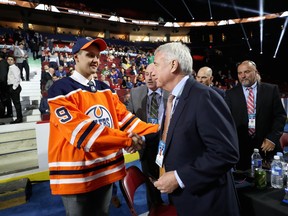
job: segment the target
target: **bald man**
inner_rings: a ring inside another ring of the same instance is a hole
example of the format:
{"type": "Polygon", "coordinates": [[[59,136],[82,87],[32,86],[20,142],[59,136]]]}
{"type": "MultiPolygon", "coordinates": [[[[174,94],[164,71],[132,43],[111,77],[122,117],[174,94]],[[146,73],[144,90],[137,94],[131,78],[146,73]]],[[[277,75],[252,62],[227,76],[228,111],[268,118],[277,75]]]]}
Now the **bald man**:
{"type": "Polygon", "coordinates": [[[209,86],[217,92],[224,98],[225,96],[225,91],[214,86],[213,85],[213,75],[212,77],[213,72],[211,68],[206,66],[201,68],[200,68],[197,74],[196,79],[199,82],[205,85],[209,86]]]}

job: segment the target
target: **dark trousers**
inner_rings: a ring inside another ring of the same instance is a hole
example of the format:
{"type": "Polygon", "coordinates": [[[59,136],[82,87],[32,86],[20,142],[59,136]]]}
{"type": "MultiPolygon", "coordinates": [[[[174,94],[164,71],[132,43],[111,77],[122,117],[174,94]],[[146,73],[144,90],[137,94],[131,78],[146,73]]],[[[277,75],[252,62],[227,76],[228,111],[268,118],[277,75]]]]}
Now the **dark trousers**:
{"type": "Polygon", "coordinates": [[[22,119],[23,117],[22,112],[22,108],[20,100],[20,93],[22,89],[20,85],[14,90],[13,87],[13,85],[9,85],[9,90],[10,96],[14,105],[16,111],[17,117],[17,119],[22,119]]]}
{"type": "Polygon", "coordinates": [[[78,216],[82,215],[85,216],[108,216],[109,214],[109,208],[110,202],[112,195],[112,184],[111,184],[104,186],[94,191],[89,192],[80,194],[62,195],[62,200],[66,211],[66,215],[69,216],[78,216]]]}
{"type": "Polygon", "coordinates": [[[23,68],[25,69],[26,75],[26,81],[29,81],[30,71],[29,65],[27,61],[28,60],[25,60],[21,63],[17,63],[18,68],[19,67],[21,74],[21,79],[24,80],[23,72],[23,68]]]}
{"type": "Polygon", "coordinates": [[[38,50],[32,50],[33,58],[34,60],[38,59],[38,50]]]}
{"type": "MultiPolygon", "coordinates": [[[[155,143],[148,143],[145,149],[139,151],[140,156],[140,160],[143,172],[146,176],[151,177],[154,179],[158,179],[159,177],[159,167],[155,162],[156,157],[158,148],[158,145],[155,143]]],[[[152,206],[156,206],[159,205],[163,202],[162,200],[160,191],[151,183],[149,181],[146,185],[146,193],[147,203],[149,210],[152,206]]]]}

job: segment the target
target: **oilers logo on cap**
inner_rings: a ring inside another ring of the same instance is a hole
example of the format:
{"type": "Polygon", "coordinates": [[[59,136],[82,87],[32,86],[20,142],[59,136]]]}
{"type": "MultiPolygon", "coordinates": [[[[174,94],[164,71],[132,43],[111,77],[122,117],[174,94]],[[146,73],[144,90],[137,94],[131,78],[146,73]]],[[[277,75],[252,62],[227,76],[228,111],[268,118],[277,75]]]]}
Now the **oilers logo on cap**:
{"type": "Polygon", "coordinates": [[[114,127],[111,115],[109,111],[104,106],[100,105],[95,105],[87,111],[87,115],[89,115],[91,119],[93,119],[96,123],[97,124],[103,125],[111,128],[115,128],[114,127]]]}

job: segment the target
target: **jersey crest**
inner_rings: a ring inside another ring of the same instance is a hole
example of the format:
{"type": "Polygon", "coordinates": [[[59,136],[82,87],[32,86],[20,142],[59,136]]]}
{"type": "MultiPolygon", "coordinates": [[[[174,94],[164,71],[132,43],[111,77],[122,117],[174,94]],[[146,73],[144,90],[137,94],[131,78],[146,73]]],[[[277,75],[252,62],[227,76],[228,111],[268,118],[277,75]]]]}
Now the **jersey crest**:
{"type": "Polygon", "coordinates": [[[106,126],[111,128],[115,128],[114,127],[111,115],[107,108],[101,105],[95,105],[88,110],[86,114],[92,119],[94,120],[96,124],[98,124],[106,126]]]}

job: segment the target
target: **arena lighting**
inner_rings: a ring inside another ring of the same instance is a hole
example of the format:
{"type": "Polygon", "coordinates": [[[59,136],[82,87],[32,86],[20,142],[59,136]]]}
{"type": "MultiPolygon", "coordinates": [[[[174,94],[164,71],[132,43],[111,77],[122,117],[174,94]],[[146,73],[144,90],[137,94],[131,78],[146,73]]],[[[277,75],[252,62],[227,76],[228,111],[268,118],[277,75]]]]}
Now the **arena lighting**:
{"type": "Polygon", "coordinates": [[[57,12],[59,13],[60,12],[55,6],[51,5],[44,4],[40,4],[36,6],[35,9],[40,10],[48,11],[57,12]]]}
{"type": "MultiPolygon", "coordinates": [[[[264,27],[263,19],[261,19],[259,25],[260,23],[260,54],[263,54],[263,25],[264,27]]],[[[259,16],[262,17],[263,15],[263,7],[264,3],[263,0],[260,0],[259,3],[259,16]]]]}
{"type": "Polygon", "coordinates": [[[232,8],[239,11],[251,12],[252,13],[259,14],[259,11],[257,10],[255,10],[248,8],[237,6],[235,4],[231,5],[224,3],[213,3],[213,2],[211,3],[218,6],[232,8]]]}
{"type": "Polygon", "coordinates": [[[155,0],[155,1],[162,9],[166,11],[166,13],[167,13],[174,19],[172,20],[176,20],[176,17],[175,17],[162,5],[159,1],[155,0]]]}
{"type": "Polygon", "coordinates": [[[180,27],[178,23],[174,22],[173,23],[171,22],[166,22],[164,25],[164,27],[176,27],[176,28],[180,27]]]}
{"type": "Polygon", "coordinates": [[[284,35],[286,30],[288,21],[288,17],[287,16],[283,27],[281,33],[277,46],[274,54],[273,58],[276,58],[278,51],[284,35]]]}
{"type": "Polygon", "coordinates": [[[288,11],[283,12],[280,16],[281,17],[287,17],[288,15],[288,11]]]}
{"type": "Polygon", "coordinates": [[[236,23],[232,20],[231,19],[227,20],[221,20],[218,24],[218,26],[227,25],[234,24],[236,23]]]}
{"type": "Polygon", "coordinates": [[[126,23],[125,19],[122,17],[120,17],[114,15],[110,16],[111,17],[107,20],[112,21],[113,21],[117,22],[126,23]]]}
{"type": "MultiPolygon", "coordinates": [[[[80,16],[84,16],[91,17],[97,19],[101,19],[108,20],[111,15],[96,13],[89,12],[85,11],[79,11],[74,9],[63,7],[57,6],[57,9],[59,9],[60,13],[67,14],[76,14],[80,16]]],[[[231,24],[237,23],[235,24],[254,22],[260,21],[262,19],[275,19],[281,17],[288,16],[288,11],[281,12],[270,14],[264,13],[267,14],[261,17],[240,18],[238,13],[238,19],[233,19],[234,23],[232,21],[231,24]]],[[[217,26],[220,21],[214,21],[208,20],[210,21],[194,22],[177,22],[177,24],[181,27],[189,28],[193,27],[204,26],[217,26]]],[[[0,4],[13,4],[25,8],[35,8],[36,3],[34,4],[25,1],[13,0],[15,1],[7,0],[0,0],[0,4]]],[[[165,24],[161,18],[161,23],[149,20],[133,20],[129,18],[124,17],[123,19],[128,23],[146,25],[159,25],[163,26],[165,24]]],[[[212,0],[210,4],[219,5],[222,7],[230,7],[239,10],[258,12],[258,11],[245,8],[241,7],[233,6],[227,4],[223,4],[215,3],[212,0]]],[[[165,8],[156,0],[155,0],[174,20],[175,24],[177,19],[165,8]]],[[[116,21],[111,21],[114,22],[116,21]]]]}
{"type": "Polygon", "coordinates": [[[192,19],[193,21],[194,19],[194,17],[186,4],[184,0],[182,0],[183,3],[186,8],[192,19]]]}
{"type": "Polygon", "coordinates": [[[213,19],[212,13],[210,0],[208,0],[209,11],[210,15],[210,19],[213,19]]]}

